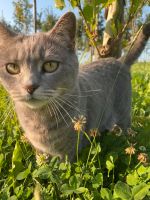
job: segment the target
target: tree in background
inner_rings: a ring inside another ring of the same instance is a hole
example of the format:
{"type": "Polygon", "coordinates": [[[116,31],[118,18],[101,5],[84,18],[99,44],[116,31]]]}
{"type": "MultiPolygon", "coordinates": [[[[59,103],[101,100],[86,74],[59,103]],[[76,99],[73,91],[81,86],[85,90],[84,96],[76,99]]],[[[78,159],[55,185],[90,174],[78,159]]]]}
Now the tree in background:
{"type": "MultiPolygon", "coordinates": [[[[77,8],[81,17],[84,22],[85,31],[89,39],[89,44],[94,47],[94,52],[96,59],[99,57],[105,57],[112,56],[117,58],[120,57],[122,48],[127,44],[127,38],[129,41],[129,36],[133,34],[131,26],[137,19],[142,10],[145,5],[149,5],[149,0],[140,0],[142,1],[136,0],[66,0],[67,3],[68,1],[73,8],[77,8]],[[99,39],[102,36],[98,32],[98,16],[103,14],[105,13],[106,24],[104,32],[103,41],[99,39]]],[[[64,0],[55,0],[56,7],[62,9],[66,6],[64,0]]]]}
{"type": "Polygon", "coordinates": [[[49,9],[46,9],[44,10],[39,13],[37,13],[37,19],[36,24],[38,32],[39,31],[43,31],[45,32],[50,30],[56,23],[58,19],[56,15],[54,15],[53,11],[49,9]]]}
{"type": "Polygon", "coordinates": [[[47,31],[51,29],[54,25],[58,19],[57,18],[49,9],[44,9],[46,10],[39,12],[41,13],[37,13],[37,8],[36,10],[37,5],[37,1],[35,0],[34,0],[32,5],[29,1],[30,0],[15,0],[17,1],[13,1],[14,9],[14,15],[15,29],[19,32],[28,33],[32,31],[34,32],[41,31],[47,31]]]}
{"type": "Polygon", "coordinates": [[[88,37],[87,36],[84,28],[84,24],[82,18],[80,17],[77,21],[77,25],[76,40],[76,48],[79,50],[84,51],[85,49],[89,49],[88,37]]]}
{"type": "Polygon", "coordinates": [[[34,31],[36,34],[37,30],[37,4],[36,0],[33,0],[33,23],[34,31]]]}
{"type": "MultiPolygon", "coordinates": [[[[18,1],[20,0],[16,1],[13,1],[14,8],[14,17],[15,27],[13,27],[14,30],[18,32],[28,33],[32,31],[34,32],[41,31],[45,32],[50,30],[56,23],[58,19],[58,18],[54,13],[52,9],[49,9],[47,8],[39,12],[38,13],[36,8],[37,6],[37,1],[35,0],[33,2],[33,4],[29,3],[29,0],[24,0],[18,1]],[[32,12],[32,8],[33,10],[33,15],[32,12]]],[[[77,19],[77,36],[76,43],[79,50],[82,50],[89,49],[90,44],[89,46],[88,38],[85,31],[84,26],[84,24],[82,19],[81,17],[77,19]]],[[[101,32],[100,34],[102,35],[102,21],[99,21],[99,31],[101,32]]]]}
{"type": "Polygon", "coordinates": [[[33,23],[32,10],[33,5],[31,4],[30,4],[29,0],[15,0],[14,2],[13,0],[14,11],[15,9],[14,14],[14,20],[16,28],[17,29],[21,32],[27,33],[30,32],[33,26],[32,21],[33,23]]]}
{"type": "Polygon", "coordinates": [[[15,32],[20,32],[20,31],[16,26],[11,24],[7,22],[5,18],[3,16],[0,18],[0,22],[10,29],[15,32]]]}
{"type": "MultiPolygon", "coordinates": [[[[89,50],[89,47],[91,52],[92,58],[96,59],[100,57],[105,57],[112,56],[117,58],[121,56],[122,50],[128,43],[130,39],[137,31],[141,25],[143,21],[139,16],[143,15],[142,14],[142,9],[144,6],[149,4],[149,0],[91,0],[54,0],[56,8],[62,9],[66,6],[66,2],[71,5],[73,9],[77,8],[81,17],[77,19],[77,46],[79,50],[89,50]],[[104,17],[106,21],[104,22],[104,17]]],[[[33,0],[33,5],[27,0],[17,0],[12,2],[15,8],[14,18],[17,29],[26,33],[30,32],[31,30],[38,31],[47,31],[51,29],[57,21],[57,17],[48,8],[37,14],[36,7],[37,1],[33,0]],[[32,15],[32,8],[34,8],[34,15],[32,15]]],[[[149,16],[147,16],[147,20],[149,20],[149,16]]]]}
{"type": "Polygon", "coordinates": [[[121,43],[122,37],[122,35],[119,36],[119,40],[116,41],[114,46],[114,41],[113,41],[116,35],[117,36],[119,34],[122,29],[124,21],[124,12],[125,0],[116,0],[106,6],[105,9],[105,16],[106,22],[103,39],[102,46],[100,49],[100,55],[103,57],[112,56],[110,57],[115,57],[117,58],[121,56],[122,42],[121,43]]]}

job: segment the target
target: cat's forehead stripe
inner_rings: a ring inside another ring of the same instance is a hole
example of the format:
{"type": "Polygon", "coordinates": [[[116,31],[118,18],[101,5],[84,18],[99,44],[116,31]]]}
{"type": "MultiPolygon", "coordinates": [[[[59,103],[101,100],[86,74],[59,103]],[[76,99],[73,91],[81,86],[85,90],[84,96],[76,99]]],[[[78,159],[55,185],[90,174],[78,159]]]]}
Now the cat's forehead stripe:
{"type": "Polygon", "coordinates": [[[19,60],[20,60],[20,56],[22,59],[25,58],[29,60],[43,59],[44,60],[54,60],[56,59],[57,61],[66,60],[66,56],[68,52],[68,49],[61,44],[61,42],[56,40],[56,38],[48,36],[48,35],[41,33],[40,33],[33,35],[24,37],[22,41],[18,43],[16,48],[17,48],[19,60]],[[20,50],[21,48],[21,52],[20,50]]]}
{"type": "MultiPolygon", "coordinates": [[[[58,39],[57,36],[51,35],[52,34],[48,35],[45,33],[37,33],[37,34],[26,36],[23,38],[23,43],[27,43],[27,47],[41,46],[44,47],[44,46],[49,47],[54,46],[57,48],[55,49],[66,48],[63,42],[63,41],[58,39]]],[[[22,41],[21,42],[22,44],[22,41]]]]}

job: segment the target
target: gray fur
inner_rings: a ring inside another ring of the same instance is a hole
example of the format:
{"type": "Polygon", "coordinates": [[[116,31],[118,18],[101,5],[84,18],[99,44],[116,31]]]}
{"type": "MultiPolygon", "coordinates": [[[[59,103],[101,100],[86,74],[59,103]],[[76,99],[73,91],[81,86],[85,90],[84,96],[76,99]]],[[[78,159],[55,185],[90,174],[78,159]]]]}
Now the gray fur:
{"type": "Polygon", "coordinates": [[[121,58],[120,61],[124,63],[130,67],[136,60],[139,57],[146,45],[148,40],[149,40],[150,32],[150,23],[146,24],[145,24],[142,29],[135,41],[134,44],[127,54],[126,56],[121,58]]]}
{"type": "MultiPolygon", "coordinates": [[[[18,117],[27,137],[33,146],[40,151],[50,154],[51,156],[58,155],[62,159],[68,154],[70,161],[74,158],[76,146],[77,135],[74,130],[72,122],[73,118],[83,114],[87,120],[85,127],[86,132],[93,128],[99,128],[100,132],[111,129],[114,124],[118,124],[121,128],[126,129],[130,126],[131,94],[131,80],[129,68],[126,64],[131,62],[122,63],[114,58],[108,58],[97,61],[79,68],[74,44],[75,38],[75,17],[73,13],[69,12],[61,18],[50,32],[46,33],[39,33],[29,36],[15,35],[1,25],[0,26],[0,78],[1,82],[13,99],[18,117]],[[41,67],[44,61],[55,60],[60,62],[59,68],[53,74],[45,74],[41,71],[41,67]],[[10,62],[17,63],[21,68],[21,73],[17,75],[11,75],[6,71],[5,64],[10,62]],[[39,85],[32,95],[28,94],[26,87],[28,85],[39,85]]],[[[86,144],[85,137],[81,134],[80,149],[86,144]]]]}

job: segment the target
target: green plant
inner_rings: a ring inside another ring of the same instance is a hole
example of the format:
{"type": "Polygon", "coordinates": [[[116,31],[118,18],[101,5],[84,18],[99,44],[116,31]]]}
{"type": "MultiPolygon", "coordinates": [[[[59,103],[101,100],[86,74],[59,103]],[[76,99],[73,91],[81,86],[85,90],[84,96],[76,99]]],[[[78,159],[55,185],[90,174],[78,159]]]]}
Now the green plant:
{"type": "MultiPolygon", "coordinates": [[[[91,130],[90,136],[83,132],[84,136],[89,140],[89,146],[78,155],[78,149],[77,152],[77,161],[73,163],[70,163],[67,158],[64,162],[59,162],[59,158],[53,158],[50,162],[47,155],[37,155],[28,142],[26,138],[22,135],[22,131],[17,121],[16,115],[13,110],[13,106],[5,90],[1,86],[0,91],[1,95],[0,104],[0,117],[1,115],[0,131],[0,199],[4,200],[11,199],[38,199],[41,195],[43,199],[50,200],[48,199],[56,200],[60,199],[69,200],[97,200],[101,199],[108,200],[141,200],[143,199],[148,200],[150,197],[150,166],[149,162],[150,152],[150,136],[149,132],[150,128],[150,114],[149,105],[150,87],[149,83],[150,77],[150,64],[138,63],[133,68],[132,74],[133,78],[132,82],[133,86],[133,101],[132,105],[133,127],[124,135],[119,127],[115,126],[111,133],[104,134],[100,139],[96,137],[98,134],[97,129],[91,130]]],[[[82,133],[82,123],[84,126],[85,120],[82,116],[80,119],[75,119],[73,123],[81,122],[75,126],[78,135],[82,133]]],[[[77,146],[79,145],[79,140],[77,146]]]]}

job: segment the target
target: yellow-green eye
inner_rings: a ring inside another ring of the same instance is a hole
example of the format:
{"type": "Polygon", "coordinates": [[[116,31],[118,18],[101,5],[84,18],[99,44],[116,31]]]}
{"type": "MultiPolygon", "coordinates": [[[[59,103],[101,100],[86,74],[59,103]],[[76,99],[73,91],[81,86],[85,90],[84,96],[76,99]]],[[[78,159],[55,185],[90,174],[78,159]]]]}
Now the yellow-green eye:
{"type": "Polygon", "coordinates": [[[57,70],[59,66],[59,62],[55,61],[47,61],[49,62],[45,62],[42,67],[44,72],[49,73],[51,73],[57,70]]]}
{"type": "Polygon", "coordinates": [[[20,72],[20,68],[17,64],[13,63],[8,63],[7,65],[6,63],[6,68],[7,72],[13,75],[21,73],[20,72]]]}

